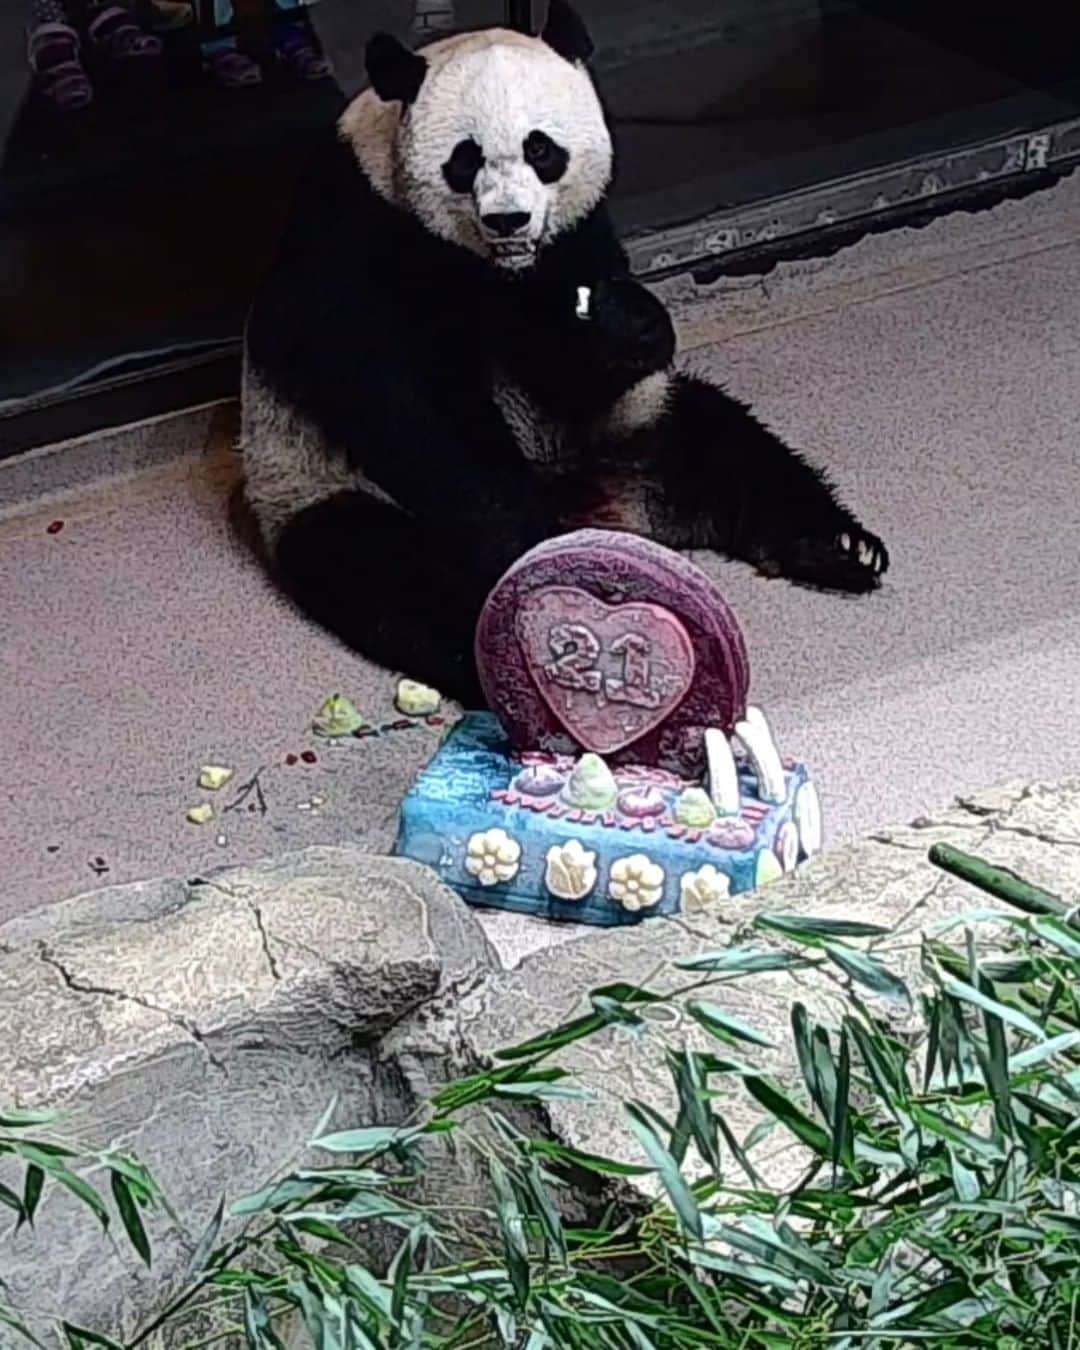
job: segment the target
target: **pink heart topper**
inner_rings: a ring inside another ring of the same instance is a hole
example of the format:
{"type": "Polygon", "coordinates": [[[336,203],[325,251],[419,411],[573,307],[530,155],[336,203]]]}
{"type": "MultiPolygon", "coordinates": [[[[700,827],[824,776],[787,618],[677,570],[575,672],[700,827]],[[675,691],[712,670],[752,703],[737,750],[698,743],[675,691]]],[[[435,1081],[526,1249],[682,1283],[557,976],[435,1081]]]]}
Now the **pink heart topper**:
{"type": "MultiPolygon", "coordinates": [[[[747,653],[738,621],[712,581],[690,560],[646,539],[615,531],[590,529],[553,538],[524,555],[497,583],[484,606],[476,630],[476,663],[488,705],[497,714],[516,753],[581,754],[580,721],[572,727],[564,720],[557,687],[545,694],[534,672],[552,661],[542,643],[531,660],[519,627],[519,616],[529,614],[533,596],[549,591],[583,593],[600,603],[604,609],[588,611],[590,620],[609,613],[635,619],[628,627],[638,631],[638,620],[650,615],[644,636],[651,639],[660,631],[662,655],[676,650],[668,625],[654,622],[657,611],[673,621],[689,641],[693,657],[688,688],[680,699],[671,685],[663,693],[665,707],[636,740],[624,742],[608,759],[613,766],[632,764],[656,766],[686,778],[704,772],[704,731],[712,726],[730,733],[745,710],[749,675],[747,653]]],[[[627,648],[601,659],[600,677],[626,679],[614,657],[636,659],[644,654],[627,648]]],[[[554,657],[569,657],[572,670],[574,653],[566,648],[554,657]]],[[[631,668],[631,688],[639,677],[640,666],[631,668]]],[[[684,667],[674,664],[672,675],[684,667]]]]}
{"type": "Polygon", "coordinates": [[[668,610],[656,603],[638,602],[611,605],[576,587],[550,586],[531,592],[517,611],[515,628],[531,677],[550,710],[574,740],[586,749],[603,755],[614,754],[656,728],[679,706],[691,687],[695,668],[694,647],[682,623],[668,610]]]}

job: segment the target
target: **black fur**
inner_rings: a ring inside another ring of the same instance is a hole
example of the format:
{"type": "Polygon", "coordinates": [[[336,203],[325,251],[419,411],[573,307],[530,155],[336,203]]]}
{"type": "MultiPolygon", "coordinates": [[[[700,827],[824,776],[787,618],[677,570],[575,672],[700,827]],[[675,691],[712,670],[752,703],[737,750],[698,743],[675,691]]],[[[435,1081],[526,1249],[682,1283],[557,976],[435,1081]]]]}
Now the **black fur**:
{"type": "Polygon", "coordinates": [[[427,63],[424,57],[404,46],[396,37],[380,32],[372,37],[366,48],[366,69],[373,88],[384,102],[400,101],[407,106],[415,101],[427,72],[427,63]]]}
{"type": "Polygon", "coordinates": [[[307,510],[286,527],[276,561],[289,588],[310,616],[377,661],[413,674],[466,701],[478,698],[471,637],[483,598],[502,572],[530,546],[572,524],[618,522],[620,492],[635,497],[648,518],[635,524],[672,548],[709,547],[800,582],[857,592],[875,588],[888,562],[885,546],[840,505],[826,480],[719,389],[690,376],[677,376],[664,416],[628,441],[608,444],[585,433],[641,376],[670,366],[676,341],[664,305],[630,277],[627,260],[603,207],[547,247],[527,275],[507,276],[464,249],[436,239],[414,219],[386,203],[370,186],[349,149],[335,140],[314,163],[300,191],[277,261],[261,287],[250,315],[247,342],[250,367],[277,395],[315,423],[340,454],[399,503],[401,511],[356,495],[307,510]],[[572,472],[556,484],[537,474],[521,454],[490,393],[495,362],[570,430],[581,455],[572,472]],[[584,322],[574,314],[579,284],[592,287],[592,317],[584,322]]]}
{"type": "Polygon", "coordinates": [[[568,61],[585,63],[589,61],[594,51],[592,39],[584,23],[574,9],[564,0],[550,0],[547,19],[541,34],[543,40],[568,61]]]}

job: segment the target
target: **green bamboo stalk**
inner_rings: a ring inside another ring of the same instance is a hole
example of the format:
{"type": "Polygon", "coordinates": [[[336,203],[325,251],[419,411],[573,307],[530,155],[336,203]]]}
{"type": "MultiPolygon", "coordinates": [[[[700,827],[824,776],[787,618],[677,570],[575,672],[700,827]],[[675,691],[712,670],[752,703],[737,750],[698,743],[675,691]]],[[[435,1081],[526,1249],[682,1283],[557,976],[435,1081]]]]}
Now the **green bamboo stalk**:
{"type": "Polygon", "coordinates": [[[934,844],[929,851],[929,861],[944,871],[1029,914],[1067,917],[1074,909],[1057,896],[1023,879],[1009,869],[992,865],[949,844],[934,844]]]}

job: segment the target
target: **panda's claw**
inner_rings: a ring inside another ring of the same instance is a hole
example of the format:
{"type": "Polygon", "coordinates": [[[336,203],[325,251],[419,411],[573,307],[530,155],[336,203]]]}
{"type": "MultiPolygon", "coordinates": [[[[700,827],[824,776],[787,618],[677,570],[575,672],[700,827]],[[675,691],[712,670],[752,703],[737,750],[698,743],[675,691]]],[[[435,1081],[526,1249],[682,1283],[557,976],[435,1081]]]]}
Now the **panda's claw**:
{"type": "Polygon", "coordinates": [[[876,576],[881,576],[889,567],[889,554],[881,538],[856,526],[853,531],[845,531],[840,534],[837,540],[838,549],[848,562],[857,564],[869,570],[876,576]]]}
{"type": "Polygon", "coordinates": [[[807,536],[772,545],[761,545],[751,556],[761,574],[772,577],[783,577],[794,582],[816,588],[853,593],[865,593],[876,589],[889,565],[889,555],[884,543],[876,536],[858,526],[850,526],[838,534],[821,537],[807,536]]]}

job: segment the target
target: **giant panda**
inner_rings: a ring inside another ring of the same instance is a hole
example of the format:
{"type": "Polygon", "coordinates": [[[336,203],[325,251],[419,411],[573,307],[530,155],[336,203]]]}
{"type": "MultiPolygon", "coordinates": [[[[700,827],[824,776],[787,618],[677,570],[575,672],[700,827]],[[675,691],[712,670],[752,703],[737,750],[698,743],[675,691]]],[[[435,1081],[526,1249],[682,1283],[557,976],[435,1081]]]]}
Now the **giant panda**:
{"type": "Polygon", "coordinates": [[[827,480],[719,388],[676,370],[673,324],[659,299],[633,279],[605,207],[614,161],[610,128],[587,66],[592,49],[586,27],[565,0],[551,0],[546,26],[537,38],[501,28],[454,36],[413,51],[388,34],[374,37],[365,53],[370,87],[350,102],[300,186],[276,259],[258,289],[246,324],[242,400],[242,439],[246,501],[273,571],[307,614],[374,661],[425,680],[467,703],[481,698],[472,655],[474,625],[488,590],[511,563],[545,537],[588,524],[643,533],[674,549],[710,549],[797,582],[848,592],[871,592],[888,566],[887,548],[841,504],[827,480]]]}

